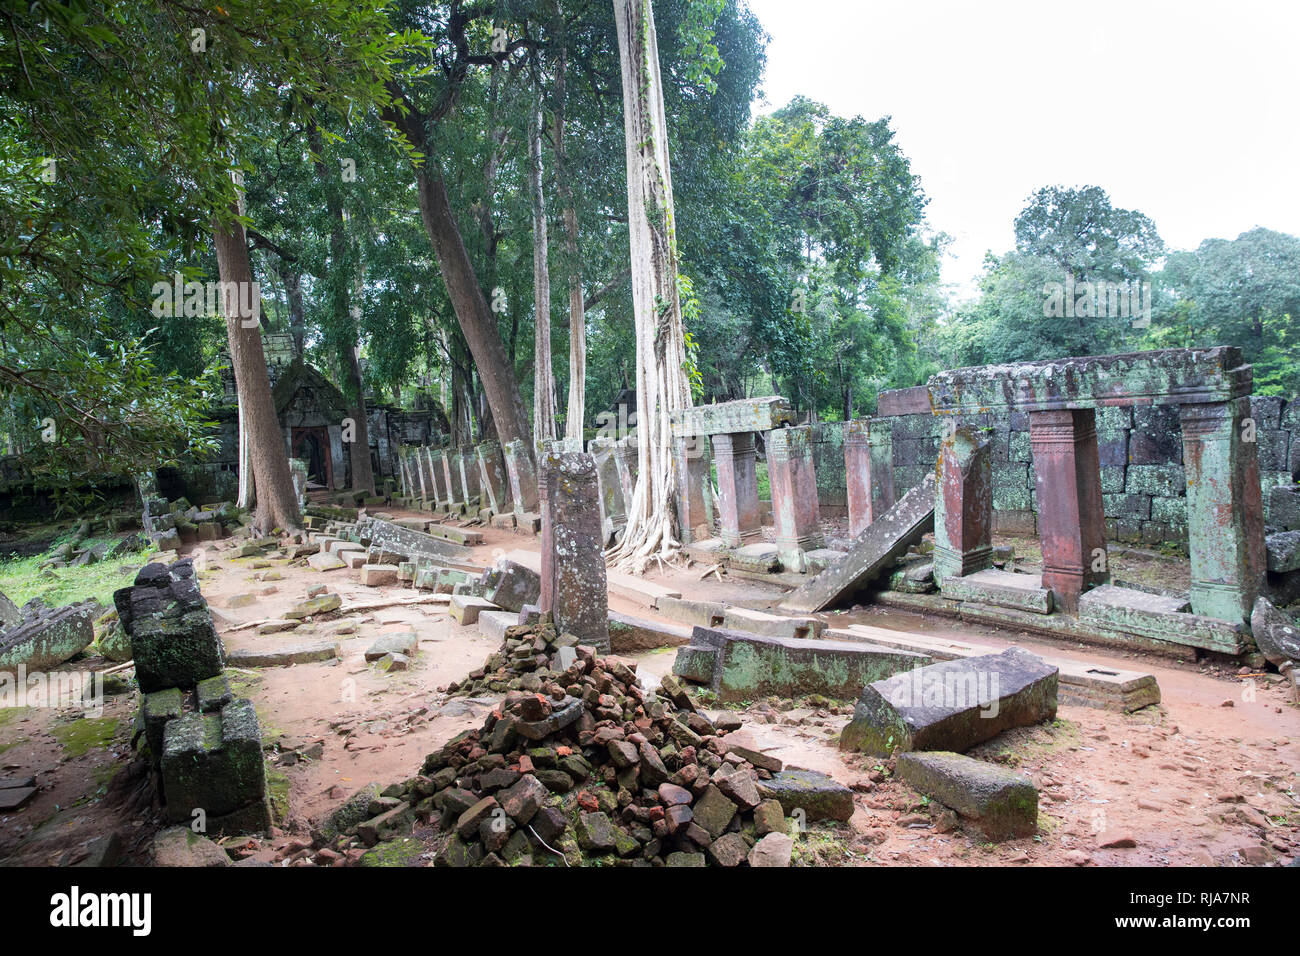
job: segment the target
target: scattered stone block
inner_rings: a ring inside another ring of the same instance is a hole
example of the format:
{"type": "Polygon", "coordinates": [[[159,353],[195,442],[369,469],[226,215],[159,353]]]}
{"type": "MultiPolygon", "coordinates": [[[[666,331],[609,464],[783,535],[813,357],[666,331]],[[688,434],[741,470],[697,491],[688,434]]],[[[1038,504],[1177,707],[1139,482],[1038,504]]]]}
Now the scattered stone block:
{"type": "Polygon", "coordinates": [[[956,811],[961,817],[972,822],[989,841],[997,841],[1032,836],[1037,832],[1038,790],[1028,777],[999,765],[987,763],[954,752],[932,751],[898,754],[895,775],[921,793],[956,811]]]}
{"type": "Polygon", "coordinates": [[[609,611],[609,631],[611,652],[615,654],[629,654],[664,647],[685,645],[691,642],[691,627],[653,622],[609,611]]]}
{"type": "Polygon", "coordinates": [[[376,661],[390,654],[401,654],[409,657],[414,655],[418,649],[418,638],[414,632],[403,632],[380,636],[364,653],[364,658],[368,663],[376,661]]]}
{"type": "Polygon", "coordinates": [[[149,564],[137,574],[134,586],[117,590],[113,596],[120,623],[130,636],[138,685],[143,693],[174,687],[188,688],[207,678],[220,674],[225,667],[224,650],[213,626],[208,607],[199,590],[192,562],[187,559],[168,566],[149,564]]]}
{"type": "Polygon", "coordinates": [[[756,842],[748,854],[747,860],[751,867],[787,867],[791,865],[793,846],[793,838],[782,832],[769,832],[756,842]]]}
{"type": "Polygon", "coordinates": [[[346,564],[338,554],[333,552],[321,552],[307,557],[307,564],[314,570],[321,572],[345,568],[346,564]]]}
{"type": "Polygon", "coordinates": [[[252,668],[285,666],[330,660],[338,657],[339,645],[331,641],[318,641],[287,644],[278,643],[273,646],[264,648],[243,648],[230,653],[228,659],[231,666],[252,668]]]}
{"type": "Polygon", "coordinates": [[[33,671],[56,667],[85,650],[94,640],[94,620],[104,611],[96,601],[85,601],[59,608],[48,608],[42,603],[31,603],[24,606],[25,615],[20,622],[0,632],[0,670],[16,671],[20,664],[33,671]]]}
{"type": "Polygon", "coordinates": [[[534,605],[539,602],[541,591],[541,578],[538,572],[515,561],[503,558],[493,568],[493,585],[485,589],[485,597],[502,609],[517,613],[526,605],[534,605]]]}
{"type": "Polygon", "coordinates": [[[912,750],[939,750],[964,751],[1012,727],[1033,725],[1056,716],[1059,671],[1023,649],[1012,647],[1001,653],[932,664],[867,685],[861,693],[852,719],[840,735],[840,749],[883,755],[912,750]]]}
{"type": "Polygon", "coordinates": [[[257,718],[251,701],[241,699],[227,703],[218,714],[186,714],[168,723],[164,735],[161,768],[166,817],[175,822],[190,822],[196,809],[205,815],[210,832],[246,832],[243,819],[235,827],[227,827],[222,820],[251,806],[256,809],[253,819],[262,824],[254,828],[264,830],[270,826],[269,806],[266,802],[265,767],[257,718]]]}
{"type": "Polygon", "coordinates": [[[722,627],[732,630],[754,633],[765,636],[803,639],[808,638],[820,638],[824,629],[824,623],[812,617],[779,615],[738,607],[726,607],[721,623],[722,627]]]}
{"type": "Polygon", "coordinates": [[[801,810],[805,821],[830,820],[847,821],[852,817],[854,807],[852,790],[823,774],[804,770],[784,770],[755,782],[761,800],[775,800],[780,803],[784,816],[797,816],[801,810]]]}
{"type": "Polygon", "coordinates": [[[300,620],[310,617],[327,613],[339,609],[342,603],[341,598],[338,594],[331,593],[311,598],[299,603],[284,613],[283,617],[287,619],[300,620]]]}
{"type": "Polygon", "coordinates": [[[367,564],[362,566],[360,580],[363,585],[375,587],[396,584],[398,580],[399,568],[393,565],[387,564],[367,564]]]}
{"type": "Polygon", "coordinates": [[[1289,614],[1277,608],[1266,598],[1261,597],[1256,600],[1251,618],[1252,631],[1260,651],[1270,662],[1279,667],[1289,661],[1300,662],[1300,628],[1289,614]]]}
{"type": "Polygon", "coordinates": [[[969,601],[1022,610],[1040,614],[1050,614],[1053,608],[1053,592],[1042,586],[1040,575],[1022,574],[990,568],[962,576],[951,575],[941,580],[940,589],[944,596],[956,600],[969,601]]]}
{"type": "Polygon", "coordinates": [[[451,617],[464,627],[478,622],[480,612],[487,610],[500,610],[498,606],[484,598],[468,594],[453,594],[449,606],[449,612],[451,617]]]}

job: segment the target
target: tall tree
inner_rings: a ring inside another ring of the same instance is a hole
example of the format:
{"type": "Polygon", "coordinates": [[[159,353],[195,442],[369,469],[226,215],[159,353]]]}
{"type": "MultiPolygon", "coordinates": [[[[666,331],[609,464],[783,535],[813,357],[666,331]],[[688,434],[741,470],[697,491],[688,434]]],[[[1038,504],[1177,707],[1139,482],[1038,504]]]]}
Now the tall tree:
{"type": "Polygon", "coordinates": [[[690,391],[685,372],[686,353],[678,286],[676,233],[668,139],[652,0],[614,0],[622,80],[632,294],[635,308],[638,463],[638,477],[623,538],[613,556],[622,565],[639,571],[654,558],[672,554],[680,544],[675,525],[675,471],[671,445],[670,412],[690,405],[690,391]]]}
{"type": "Polygon", "coordinates": [[[543,117],[539,89],[536,101],[529,115],[529,181],[532,210],[534,308],[535,320],[534,379],[534,405],[533,428],[534,438],[538,443],[556,438],[556,413],[551,341],[550,302],[551,295],[548,256],[547,216],[544,192],[542,159],[543,117]]]}

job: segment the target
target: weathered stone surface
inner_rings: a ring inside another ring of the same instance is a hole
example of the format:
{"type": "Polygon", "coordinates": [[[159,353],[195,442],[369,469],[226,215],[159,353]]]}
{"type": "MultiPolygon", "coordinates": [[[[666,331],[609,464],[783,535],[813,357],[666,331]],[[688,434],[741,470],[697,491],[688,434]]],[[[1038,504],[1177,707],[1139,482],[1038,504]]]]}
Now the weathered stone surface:
{"type": "Polygon", "coordinates": [[[774,614],[738,607],[726,607],[721,623],[724,628],[774,637],[802,638],[820,638],[824,629],[824,623],[817,619],[809,616],[797,616],[774,614]]]}
{"type": "Polygon", "coordinates": [[[849,820],[853,813],[853,795],[850,789],[827,776],[813,771],[795,770],[784,770],[772,775],[770,779],[757,781],[756,786],[762,800],[778,800],[785,816],[799,815],[800,810],[805,821],[828,819],[843,821],[849,820]]]}
{"type": "Polygon", "coordinates": [[[16,670],[20,664],[31,670],[51,668],[61,664],[85,650],[94,640],[93,620],[104,611],[95,601],[86,601],[55,609],[36,602],[25,606],[26,616],[18,623],[0,631],[0,670],[16,670]]]}
{"type": "Polygon", "coordinates": [[[194,832],[187,826],[174,826],[159,832],[154,838],[152,845],[153,865],[160,867],[225,867],[233,865],[229,855],[217,843],[205,836],[194,832]]]}
{"type": "Polygon", "coordinates": [[[539,604],[543,613],[551,612],[558,632],[576,634],[580,643],[591,646],[603,653],[609,650],[607,581],[599,510],[597,506],[598,486],[594,461],[589,454],[549,451],[543,453],[540,466],[543,524],[543,545],[539,604]]]}
{"type": "Polygon", "coordinates": [[[308,556],[307,563],[312,569],[321,572],[345,568],[346,564],[338,554],[330,552],[323,552],[308,556]]]}
{"type": "Polygon", "coordinates": [[[388,564],[366,564],[361,567],[360,581],[364,585],[375,587],[396,584],[399,576],[399,567],[388,564]]]}
{"type": "Polygon", "coordinates": [[[271,667],[310,663],[333,659],[338,656],[339,646],[335,641],[317,641],[313,642],[284,643],[280,642],[268,646],[242,648],[231,652],[228,656],[228,661],[231,666],[242,667],[271,667]]]}
{"type": "Polygon", "coordinates": [[[390,654],[400,654],[411,658],[418,650],[418,638],[414,632],[403,632],[391,634],[382,635],[364,652],[364,659],[368,662],[374,662],[390,654]]]}
{"type": "Polygon", "coordinates": [[[850,537],[857,537],[876,517],[885,513],[895,502],[892,456],[892,429],[888,421],[867,419],[845,421],[843,431],[843,438],[850,537]]]}
{"type": "Polygon", "coordinates": [[[787,571],[804,572],[808,569],[804,552],[823,547],[825,542],[819,523],[820,518],[818,492],[811,444],[812,426],[794,426],[773,431],[768,435],[767,454],[772,503],[774,534],[773,538],[782,566],[787,571]]]}
{"type": "Polygon", "coordinates": [[[930,658],[918,654],[861,643],[830,640],[768,637],[718,628],[695,627],[691,645],[679,651],[673,674],[699,682],[707,669],[709,686],[721,700],[754,700],[770,695],[792,697],[818,693],[835,699],[855,699],[867,684],[893,674],[930,663],[930,658]],[[707,650],[712,650],[712,661],[708,661],[707,650]]]}
{"type": "Polygon", "coordinates": [[[909,750],[949,750],[961,752],[1009,728],[1035,724],[1054,717],[1057,709],[1058,670],[1021,648],[1012,647],[1001,653],[934,664],[867,685],[862,691],[852,719],[841,733],[840,748],[880,755],[909,750]]]}
{"type": "Polygon", "coordinates": [[[534,461],[523,441],[515,440],[505,444],[503,450],[514,513],[518,516],[527,513],[536,512],[538,505],[538,490],[536,472],[534,461]]]}
{"type": "Polygon", "coordinates": [[[508,559],[503,558],[496,563],[493,569],[492,584],[485,589],[485,597],[502,609],[517,613],[526,605],[537,604],[540,599],[541,589],[541,579],[538,573],[530,568],[508,559]]]}
{"type": "Polygon", "coordinates": [[[1289,614],[1277,608],[1266,598],[1261,597],[1256,600],[1251,619],[1252,632],[1260,651],[1272,663],[1279,666],[1288,661],[1300,662],[1300,628],[1289,614]]]}
{"type": "Polygon", "coordinates": [[[206,678],[218,675],[225,667],[224,650],[213,626],[207,603],[200,594],[192,562],[186,559],[167,566],[151,563],[139,572],[132,587],[120,589],[113,594],[120,622],[130,635],[138,684],[143,693],[174,687],[189,688],[206,678]]]}
{"type": "Polygon", "coordinates": [[[718,480],[719,526],[719,538],[728,547],[738,547],[761,534],[761,521],[757,487],[754,437],[752,433],[714,434],[712,442],[718,480]]]}
{"type": "MultiPolygon", "coordinates": [[[[1274,486],[1268,490],[1268,525],[1281,531],[1300,531],[1300,486],[1291,484],[1274,486]]],[[[1292,442],[1297,440],[1293,435],[1292,442]]]]}
{"type": "Polygon", "coordinates": [[[989,439],[984,431],[961,426],[945,437],[940,447],[934,514],[934,578],[941,586],[950,577],[968,575],[992,566],[992,477],[989,439]]]}
{"type": "MultiPolygon", "coordinates": [[[[207,816],[209,824],[250,806],[265,807],[266,783],[258,721],[251,701],[238,699],[225,705],[218,714],[187,714],[169,722],[164,732],[161,772],[166,816],[174,822],[190,821],[194,809],[201,809],[207,816]]],[[[261,823],[256,829],[264,829],[270,823],[268,815],[261,823]]]]}
{"type": "Polygon", "coordinates": [[[932,471],[922,482],[910,491],[896,504],[865,529],[854,541],[850,549],[841,559],[787,597],[779,606],[786,611],[809,613],[825,609],[847,600],[892,566],[896,558],[933,528],[935,481],[932,471]]]}
{"type": "Polygon", "coordinates": [[[17,606],[2,592],[0,592],[0,630],[8,628],[20,623],[22,619],[22,615],[17,606]]]}
{"type": "Polygon", "coordinates": [[[283,618],[293,620],[301,620],[310,617],[331,612],[340,608],[342,603],[341,596],[335,593],[328,593],[315,596],[297,604],[289,610],[284,613],[283,618]]]}
{"type": "Polygon", "coordinates": [[[788,867],[791,863],[793,847],[793,838],[782,832],[769,832],[756,842],[748,854],[748,862],[751,867],[788,867]]]}
{"type": "Polygon", "coordinates": [[[653,622],[610,611],[608,616],[611,653],[617,654],[629,654],[661,647],[678,646],[691,643],[691,627],[653,622]]]}
{"type": "MultiPolygon", "coordinates": [[[[470,549],[430,534],[404,527],[393,522],[369,516],[358,524],[358,529],[362,536],[370,539],[372,550],[378,549],[402,555],[411,560],[423,558],[434,560],[442,558],[468,559],[471,554],[470,549]]],[[[477,485],[477,463],[474,462],[475,487],[477,485]]]]}
{"type": "Polygon", "coordinates": [[[1039,614],[1048,614],[1052,612],[1054,603],[1054,592],[1042,586],[1040,575],[1022,574],[991,568],[960,577],[950,576],[942,581],[941,590],[944,596],[955,600],[972,601],[1028,611],[1039,614]]]}
{"type": "Polygon", "coordinates": [[[480,485],[485,505],[495,514],[502,514],[512,509],[509,481],[500,444],[495,441],[487,441],[477,446],[476,454],[479,471],[480,485]]]}
{"type": "Polygon", "coordinates": [[[681,437],[770,431],[794,421],[794,415],[787,400],[780,396],[767,396],[681,409],[670,412],[672,435],[681,437]]]}
{"type": "Polygon", "coordinates": [[[1268,535],[1266,539],[1267,567],[1268,572],[1280,574],[1300,570],[1300,531],[1286,531],[1268,535]]]}
{"type": "Polygon", "coordinates": [[[895,775],[919,792],[936,800],[974,823],[987,839],[997,841],[1034,835],[1037,831],[1038,790],[1028,777],[999,765],[983,762],[957,753],[939,751],[902,753],[897,756],[895,775]]]}
{"type": "Polygon", "coordinates": [[[463,626],[471,625],[477,622],[480,613],[485,610],[498,610],[498,606],[484,598],[469,594],[453,594],[450,601],[449,612],[451,617],[463,626]]]}

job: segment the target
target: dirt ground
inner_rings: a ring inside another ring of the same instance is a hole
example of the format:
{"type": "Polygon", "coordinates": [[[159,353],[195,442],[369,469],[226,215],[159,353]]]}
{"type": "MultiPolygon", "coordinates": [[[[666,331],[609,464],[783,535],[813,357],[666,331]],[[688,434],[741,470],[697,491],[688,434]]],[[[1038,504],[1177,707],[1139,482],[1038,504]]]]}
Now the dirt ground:
{"type": "MultiPolygon", "coordinates": [[[[853,702],[765,700],[744,709],[745,732],[788,766],[819,770],[853,787],[858,808],[848,825],[807,834],[798,861],[842,865],[1257,865],[1288,862],[1300,855],[1300,706],[1290,702],[1276,675],[1242,674],[1227,663],[1183,663],[1151,655],[1096,649],[870,606],[834,617],[837,625],[848,621],[1032,650],[1157,675],[1163,703],[1131,715],[1063,705],[1054,724],[1008,732],[971,754],[1013,766],[1031,777],[1041,790],[1038,836],[992,845],[966,833],[949,814],[890,777],[888,764],[840,753],[834,744],[853,702]]],[[[283,865],[302,848],[311,824],[369,782],[397,783],[417,773],[424,756],[451,736],[480,722],[495,698],[449,699],[442,689],[484,661],[495,643],[449,619],[445,604],[395,607],[342,617],[335,611],[289,632],[260,636],[238,624],[278,617],[315,585],[325,584],[348,604],[411,596],[409,587],[363,587],[355,570],[320,572],[282,558],[236,559],[225,541],[203,547],[200,581],[228,650],[334,637],[342,648],[337,661],[235,672],[235,689],[254,700],[262,725],[274,799],[283,819],[268,840],[234,840],[242,855],[283,865]],[[363,653],[379,634],[414,630],[421,643],[409,671],[384,674],[364,662],[363,653]],[[254,603],[232,609],[231,596],[252,593],[254,603]]],[[[71,864],[91,859],[95,839],[114,830],[123,842],[123,862],[146,863],[149,840],[159,824],[129,755],[137,695],[133,692],[109,698],[101,716],[46,709],[0,710],[0,774],[37,777],[40,791],[22,810],[0,816],[0,861],[12,864],[71,864]]],[[[701,575],[706,568],[694,565],[657,571],[649,578],[679,588],[684,596],[767,608],[785,593],[774,587],[701,575]]],[[[1116,575],[1152,584],[1186,577],[1185,562],[1149,552],[1115,552],[1116,575]]],[[[504,551],[538,548],[538,539],[488,527],[472,559],[485,567],[504,551]]],[[[646,681],[671,671],[674,651],[665,648],[632,657],[646,681]]],[[[612,609],[653,619],[646,608],[611,594],[612,609]]],[[[1032,566],[1037,542],[1014,539],[1017,555],[1032,566]]],[[[107,666],[103,660],[84,659],[63,666],[76,671],[107,666]]]]}

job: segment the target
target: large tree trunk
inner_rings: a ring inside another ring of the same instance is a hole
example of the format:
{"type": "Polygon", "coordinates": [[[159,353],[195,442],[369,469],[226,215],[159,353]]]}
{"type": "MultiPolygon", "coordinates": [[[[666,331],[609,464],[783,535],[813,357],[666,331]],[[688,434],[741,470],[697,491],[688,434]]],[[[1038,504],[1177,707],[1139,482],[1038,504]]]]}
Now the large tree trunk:
{"type": "Polygon", "coordinates": [[[560,4],[557,0],[553,5],[553,33],[555,37],[554,133],[555,172],[565,231],[565,251],[567,260],[569,305],[569,376],[566,421],[566,438],[582,440],[585,415],[585,310],[583,298],[581,265],[578,255],[578,222],[569,175],[565,138],[567,109],[567,40],[560,4]]]}
{"type": "Polygon", "coordinates": [[[548,261],[548,239],[541,152],[542,118],[539,96],[531,109],[529,119],[529,182],[532,210],[534,299],[535,311],[534,398],[533,432],[536,442],[556,439],[556,420],[551,341],[550,306],[550,283],[548,261]]]}
{"type": "Polygon", "coordinates": [[[651,0],[614,0],[621,66],[624,110],[631,270],[637,349],[636,389],[639,472],[623,540],[611,557],[622,566],[637,572],[657,556],[670,556],[680,546],[676,533],[674,464],[671,445],[670,411],[691,405],[685,370],[686,358],[677,277],[674,207],[656,33],[651,0]]]}
{"type": "Polygon", "coordinates": [[[532,442],[523,403],[513,369],[507,358],[494,317],[481,288],[451,209],[441,173],[427,165],[415,171],[421,215],[439,264],[440,271],[463,334],[478,370],[501,443],[520,439],[531,452],[532,442]]]}
{"type": "Polygon", "coordinates": [[[214,220],[214,243],[222,289],[222,303],[244,432],[246,436],[257,501],[255,525],[264,532],[276,527],[286,530],[299,528],[300,516],[288,465],[288,455],[275,412],[258,322],[248,305],[257,299],[246,292],[253,287],[244,226],[234,219],[227,223],[214,220]]]}
{"type": "Polygon", "coordinates": [[[288,306],[289,326],[293,344],[293,357],[300,360],[304,354],[305,320],[301,284],[301,274],[294,269],[282,263],[280,274],[285,287],[288,306]]]}

